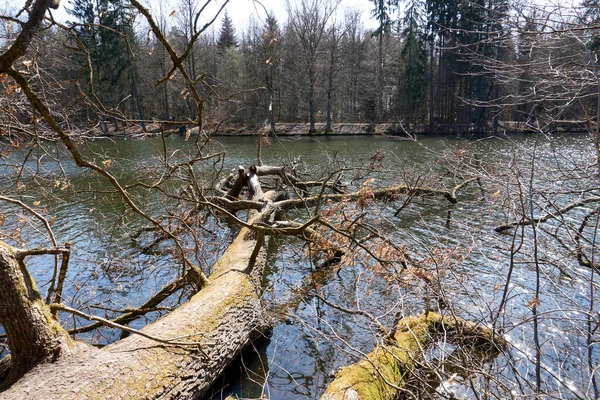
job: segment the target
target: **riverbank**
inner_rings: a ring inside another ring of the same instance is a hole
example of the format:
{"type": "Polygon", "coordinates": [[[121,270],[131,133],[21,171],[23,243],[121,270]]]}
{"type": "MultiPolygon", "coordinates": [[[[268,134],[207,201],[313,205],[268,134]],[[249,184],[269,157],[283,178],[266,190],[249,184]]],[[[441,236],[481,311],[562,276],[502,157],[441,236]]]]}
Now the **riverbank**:
{"type": "MultiPolygon", "coordinates": [[[[469,135],[478,133],[476,124],[410,124],[406,125],[389,123],[379,124],[357,123],[336,123],[331,125],[331,132],[325,133],[326,123],[319,123],[315,124],[316,133],[309,133],[310,124],[304,123],[276,123],[276,132],[277,136],[318,136],[322,135],[339,136],[382,135],[411,137],[429,135],[469,135]]],[[[194,135],[198,134],[198,128],[183,124],[171,123],[162,125],[158,123],[146,124],[146,132],[143,131],[141,125],[131,124],[115,130],[112,125],[108,132],[104,132],[99,128],[94,128],[91,132],[93,137],[138,137],[157,136],[163,132],[167,134],[194,135]]],[[[268,132],[264,127],[250,127],[243,125],[217,125],[207,124],[202,131],[206,134],[222,137],[255,136],[259,131],[268,132]]],[[[487,125],[484,135],[536,133],[536,129],[524,123],[515,121],[499,122],[496,128],[487,125]]],[[[581,133],[587,131],[585,121],[557,121],[540,128],[545,132],[561,134],[566,133],[581,133]]]]}
{"type": "MultiPolygon", "coordinates": [[[[442,135],[447,134],[452,135],[473,134],[477,133],[477,124],[399,124],[387,123],[379,124],[357,123],[336,123],[331,126],[330,135],[381,135],[404,136],[442,135]]],[[[533,133],[537,130],[526,123],[515,121],[499,122],[495,129],[491,126],[486,126],[484,134],[492,135],[497,134],[512,134],[533,133]]],[[[546,132],[555,133],[579,133],[587,131],[584,121],[557,121],[540,128],[546,132]]],[[[276,123],[276,133],[280,136],[301,136],[310,135],[308,123],[276,123]]],[[[240,126],[222,126],[212,135],[221,136],[251,136],[256,134],[259,129],[240,126]]],[[[325,135],[326,123],[316,123],[315,126],[316,132],[311,135],[325,135]]]]}

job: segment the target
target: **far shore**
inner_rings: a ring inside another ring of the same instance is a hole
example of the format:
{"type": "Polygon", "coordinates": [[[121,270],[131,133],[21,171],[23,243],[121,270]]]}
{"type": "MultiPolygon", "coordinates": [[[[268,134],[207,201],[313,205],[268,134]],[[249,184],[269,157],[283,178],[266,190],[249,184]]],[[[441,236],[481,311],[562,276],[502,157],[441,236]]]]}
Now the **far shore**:
{"type": "MultiPolygon", "coordinates": [[[[398,124],[338,123],[332,124],[330,133],[326,133],[326,123],[315,123],[315,133],[309,133],[309,123],[275,123],[275,133],[279,136],[343,136],[384,135],[408,137],[431,135],[467,135],[476,134],[493,135],[535,133],[537,131],[524,123],[510,121],[499,123],[496,127],[486,126],[484,132],[478,132],[476,124],[398,124]]],[[[108,131],[104,132],[98,127],[91,130],[85,136],[100,137],[138,137],[157,136],[164,132],[167,136],[172,134],[189,135],[194,135],[198,134],[198,128],[182,123],[169,122],[165,124],[154,123],[147,124],[145,133],[140,124],[130,124],[125,127],[119,126],[118,130],[114,130],[114,124],[107,125],[108,131]]],[[[253,127],[238,125],[222,125],[214,126],[208,125],[203,128],[203,132],[212,136],[242,137],[247,136],[257,136],[259,132],[263,134],[269,133],[269,129],[263,126],[253,127]]],[[[545,132],[556,133],[578,133],[587,132],[587,124],[583,121],[556,121],[541,129],[545,132]]]]}

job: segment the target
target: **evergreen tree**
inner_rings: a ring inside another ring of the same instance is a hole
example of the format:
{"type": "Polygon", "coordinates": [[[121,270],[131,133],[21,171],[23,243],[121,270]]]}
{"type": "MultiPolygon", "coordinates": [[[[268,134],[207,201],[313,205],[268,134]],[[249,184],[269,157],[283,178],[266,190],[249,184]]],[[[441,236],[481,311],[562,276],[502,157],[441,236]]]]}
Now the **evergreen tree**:
{"type": "Polygon", "coordinates": [[[584,12],[583,23],[588,26],[592,28],[592,34],[588,46],[592,51],[596,51],[600,49],[600,37],[595,28],[600,22],[600,0],[583,0],[582,5],[584,12]]]}
{"type": "Polygon", "coordinates": [[[71,3],[72,8],[66,8],[67,13],[75,18],[75,23],[79,24],[72,29],[74,31],[82,42],[88,49],[95,48],[97,44],[96,31],[96,27],[91,25],[96,22],[96,2],[92,0],[72,0],[71,3]]]}
{"type": "Polygon", "coordinates": [[[374,3],[375,7],[372,11],[373,18],[374,16],[379,24],[378,28],[372,35],[378,39],[378,63],[377,67],[376,112],[377,122],[381,123],[383,119],[383,101],[384,71],[383,40],[384,35],[388,34],[393,20],[391,15],[398,6],[399,0],[370,0],[374,3]]]}
{"type": "Polygon", "coordinates": [[[225,11],[222,22],[222,24],[217,42],[217,46],[220,52],[224,52],[228,49],[232,48],[236,48],[238,45],[238,41],[235,33],[235,29],[232,21],[227,12],[225,11]]]}
{"type": "MultiPolygon", "coordinates": [[[[93,80],[92,84],[95,96],[99,98],[105,106],[114,108],[119,107],[121,112],[129,112],[130,116],[136,111],[142,118],[143,113],[136,83],[138,79],[132,53],[136,47],[136,42],[133,27],[133,15],[128,0],[73,0],[71,9],[67,9],[68,13],[76,19],[76,26],[74,30],[85,47],[90,59],[93,70],[93,80]],[[122,102],[130,96],[130,102],[122,102]]],[[[87,60],[78,60],[83,66],[87,66],[87,60]]],[[[119,128],[115,121],[115,129],[119,128]]]]}
{"type": "Polygon", "coordinates": [[[430,67],[429,74],[430,96],[430,122],[432,123],[436,120],[442,123],[447,123],[452,121],[449,103],[453,102],[454,99],[449,99],[446,93],[453,93],[454,84],[453,81],[454,55],[449,51],[445,50],[449,45],[452,40],[448,35],[455,28],[456,19],[458,14],[457,1],[451,0],[426,0],[426,8],[428,23],[430,54],[430,67]],[[434,52],[437,47],[437,61],[434,52]],[[437,71],[433,70],[437,67],[437,71]]]}
{"type": "Polygon", "coordinates": [[[400,110],[400,115],[405,116],[408,122],[415,122],[415,120],[422,118],[422,114],[426,98],[427,74],[426,68],[427,62],[427,55],[425,35],[423,28],[424,24],[423,11],[419,0],[411,0],[407,5],[403,22],[403,29],[401,34],[402,44],[400,55],[400,76],[398,88],[398,103],[400,110]]]}
{"type": "Polygon", "coordinates": [[[587,23],[591,25],[597,23],[600,19],[600,0],[583,0],[581,4],[583,8],[584,12],[583,22],[587,23]]]}

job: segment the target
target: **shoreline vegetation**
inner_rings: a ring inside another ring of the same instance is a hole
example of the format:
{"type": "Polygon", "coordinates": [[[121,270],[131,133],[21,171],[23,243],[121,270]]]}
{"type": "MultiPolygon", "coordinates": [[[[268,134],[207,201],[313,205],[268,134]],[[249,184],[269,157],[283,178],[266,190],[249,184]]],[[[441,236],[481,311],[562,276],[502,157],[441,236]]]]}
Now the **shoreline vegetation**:
{"type": "MultiPolygon", "coordinates": [[[[466,135],[479,134],[486,135],[535,133],[541,131],[554,134],[575,133],[582,133],[589,132],[589,123],[582,121],[558,120],[536,128],[524,122],[513,121],[499,122],[496,127],[488,126],[482,131],[478,131],[476,124],[398,124],[386,123],[380,124],[358,123],[336,123],[331,125],[331,132],[325,133],[325,123],[316,123],[316,133],[309,134],[310,123],[277,123],[275,132],[279,136],[343,136],[378,135],[401,136],[409,137],[427,135],[466,135]]],[[[118,131],[114,129],[115,125],[110,123],[110,129],[104,131],[99,127],[94,128],[82,135],[96,137],[138,137],[157,136],[164,132],[166,136],[174,134],[185,135],[194,135],[198,134],[198,128],[183,122],[153,123],[147,124],[145,133],[140,124],[130,123],[125,126],[119,125],[118,131]]],[[[269,130],[262,127],[253,127],[239,124],[219,125],[206,124],[204,132],[216,137],[237,137],[256,136],[261,130],[263,135],[268,134],[269,130]]]]}

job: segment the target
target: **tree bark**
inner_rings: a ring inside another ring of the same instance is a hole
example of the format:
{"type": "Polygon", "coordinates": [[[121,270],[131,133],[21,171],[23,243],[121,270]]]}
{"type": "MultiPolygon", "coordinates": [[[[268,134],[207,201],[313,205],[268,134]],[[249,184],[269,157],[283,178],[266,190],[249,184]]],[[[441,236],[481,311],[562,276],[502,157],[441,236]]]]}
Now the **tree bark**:
{"type": "MultiPolygon", "coordinates": [[[[179,342],[188,341],[194,345],[167,345],[136,335],[123,339],[100,350],[87,346],[79,351],[59,358],[55,363],[39,365],[2,394],[2,400],[33,399],[120,399],[124,398],[167,399],[191,399],[201,397],[228,365],[244,347],[270,330],[270,322],[260,302],[260,283],[266,260],[264,245],[265,236],[244,228],[214,266],[208,284],[186,304],[142,330],[145,334],[179,342]]],[[[263,215],[251,210],[248,223],[259,220],[263,215]]]]}
{"type": "Polygon", "coordinates": [[[434,43],[432,38],[430,45],[429,71],[429,121],[430,129],[433,133],[434,129],[434,78],[433,80],[434,75],[433,71],[434,67],[433,65],[434,55],[434,43]]]}
{"type": "Polygon", "coordinates": [[[340,370],[321,398],[321,400],[355,400],[370,399],[391,400],[396,398],[398,390],[406,385],[412,373],[422,362],[426,347],[439,337],[446,339],[457,345],[467,346],[471,349],[497,354],[499,350],[505,346],[504,340],[500,336],[495,336],[492,330],[462,319],[431,313],[427,313],[401,319],[396,326],[396,330],[390,339],[390,343],[379,345],[364,359],[355,364],[344,367],[340,370]]]}
{"type": "Polygon", "coordinates": [[[308,95],[309,97],[308,101],[309,105],[309,135],[316,133],[315,122],[315,116],[314,93],[315,79],[313,76],[315,75],[311,72],[309,72],[309,91],[308,95]]]}
{"type": "Polygon", "coordinates": [[[0,390],[14,382],[38,364],[46,362],[52,362],[68,349],[71,342],[68,335],[52,317],[49,309],[42,300],[33,280],[29,274],[23,262],[16,257],[16,250],[0,241],[0,305],[0,323],[5,329],[7,336],[7,342],[11,352],[8,376],[0,385],[0,390]]]}
{"type": "Polygon", "coordinates": [[[378,36],[378,54],[377,77],[377,87],[376,110],[376,123],[382,123],[383,121],[384,108],[383,101],[383,88],[384,84],[383,69],[383,38],[384,32],[382,28],[378,36]]]}

